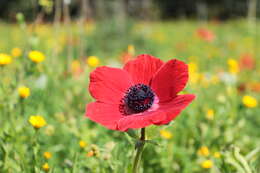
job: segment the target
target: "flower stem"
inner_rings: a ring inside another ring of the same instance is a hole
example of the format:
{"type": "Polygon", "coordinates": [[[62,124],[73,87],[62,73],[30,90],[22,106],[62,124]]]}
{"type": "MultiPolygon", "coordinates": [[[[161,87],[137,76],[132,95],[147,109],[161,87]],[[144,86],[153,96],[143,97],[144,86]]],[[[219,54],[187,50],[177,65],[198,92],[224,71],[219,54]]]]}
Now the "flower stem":
{"type": "Polygon", "coordinates": [[[33,162],[34,166],[33,167],[33,171],[31,172],[36,173],[38,173],[39,172],[37,166],[38,166],[38,162],[37,157],[39,148],[38,144],[39,146],[38,141],[38,134],[39,136],[38,131],[38,129],[35,129],[35,132],[33,140],[33,162]]]}
{"type": "Polygon", "coordinates": [[[24,116],[25,110],[24,105],[25,107],[24,103],[24,99],[20,98],[21,110],[20,114],[22,114],[19,116],[24,116]]]}
{"type": "Polygon", "coordinates": [[[73,164],[72,173],[76,173],[77,166],[78,158],[78,154],[76,151],[73,164]]]}
{"type": "Polygon", "coordinates": [[[138,173],[139,171],[139,167],[141,159],[141,157],[145,143],[145,128],[142,128],[141,131],[141,136],[139,142],[138,140],[135,146],[136,150],[137,150],[136,153],[134,160],[132,173],[138,173]]]}

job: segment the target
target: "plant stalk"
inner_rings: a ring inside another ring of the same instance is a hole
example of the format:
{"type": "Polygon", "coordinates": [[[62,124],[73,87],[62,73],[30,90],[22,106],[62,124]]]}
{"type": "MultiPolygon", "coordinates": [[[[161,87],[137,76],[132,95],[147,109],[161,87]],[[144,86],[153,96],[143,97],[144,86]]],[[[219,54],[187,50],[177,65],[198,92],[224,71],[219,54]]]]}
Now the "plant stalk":
{"type": "Polygon", "coordinates": [[[142,128],[141,131],[141,136],[139,141],[137,141],[136,146],[135,145],[137,151],[136,152],[136,153],[133,164],[133,168],[132,173],[138,173],[139,171],[139,169],[141,158],[142,153],[144,148],[145,142],[145,128],[142,128]]]}

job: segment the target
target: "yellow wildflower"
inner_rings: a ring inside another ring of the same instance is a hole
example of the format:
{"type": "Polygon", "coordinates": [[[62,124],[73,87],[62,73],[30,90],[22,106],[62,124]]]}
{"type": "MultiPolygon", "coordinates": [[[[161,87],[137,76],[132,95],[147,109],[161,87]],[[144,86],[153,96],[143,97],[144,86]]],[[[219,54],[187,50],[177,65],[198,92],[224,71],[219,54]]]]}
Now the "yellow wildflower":
{"type": "Polygon", "coordinates": [[[80,140],[79,143],[80,148],[85,148],[86,144],[87,146],[86,142],[85,142],[82,140],[80,140]]]}
{"type": "Polygon", "coordinates": [[[35,129],[38,129],[46,125],[46,121],[45,120],[42,116],[38,115],[32,115],[31,117],[30,115],[29,122],[35,129]]]}
{"type": "Polygon", "coordinates": [[[22,52],[23,51],[19,48],[14,48],[11,50],[11,54],[13,57],[17,57],[21,56],[22,52]]]}
{"type": "Polygon", "coordinates": [[[166,130],[161,130],[160,133],[161,137],[165,139],[171,139],[172,137],[172,133],[170,131],[166,130]]]}
{"type": "Polygon", "coordinates": [[[3,65],[3,66],[6,65],[10,64],[12,62],[12,58],[8,55],[6,54],[0,53],[0,66],[3,65]]]}
{"type": "Polygon", "coordinates": [[[21,87],[18,88],[19,96],[24,99],[30,96],[30,89],[27,87],[23,87],[25,86],[21,87]]]}
{"type": "Polygon", "coordinates": [[[228,59],[227,63],[229,67],[229,72],[233,74],[237,74],[239,71],[239,66],[238,62],[234,59],[230,58],[231,59],[228,59]]]}
{"type": "Polygon", "coordinates": [[[94,56],[89,56],[87,59],[86,63],[91,67],[95,67],[99,65],[100,62],[98,57],[94,56]]]}
{"type": "Polygon", "coordinates": [[[221,156],[219,152],[214,152],[213,156],[216,158],[220,158],[220,156],[221,156]]]}
{"type": "Polygon", "coordinates": [[[45,57],[46,56],[42,53],[38,51],[30,51],[28,56],[29,56],[30,59],[35,63],[39,63],[43,61],[44,61],[45,57]]]}
{"type": "Polygon", "coordinates": [[[196,63],[192,62],[188,64],[189,72],[192,73],[197,72],[198,67],[196,63]]]}
{"type": "Polygon", "coordinates": [[[198,83],[198,81],[199,81],[203,78],[203,74],[200,74],[198,71],[198,67],[196,63],[192,62],[188,64],[189,71],[189,75],[191,83],[195,83],[194,84],[198,83]]]}
{"type": "Polygon", "coordinates": [[[208,148],[209,147],[203,146],[198,150],[197,154],[198,152],[198,155],[205,156],[209,156],[210,152],[208,148]]]}
{"type": "Polygon", "coordinates": [[[202,168],[208,169],[213,167],[213,162],[210,160],[206,160],[202,162],[201,165],[202,168]]]}
{"type": "Polygon", "coordinates": [[[257,100],[253,97],[251,96],[246,95],[246,97],[245,95],[242,99],[243,104],[247,107],[249,108],[253,108],[257,106],[258,104],[257,100]]]}
{"type": "Polygon", "coordinates": [[[49,163],[44,163],[46,164],[43,164],[42,168],[44,171],[48,172],[50,168],[48,164],[49,163]]]}
{"type": "Polygon", "coordinates": [[[132,45],[128,45],[128,49],[127,47],[128,53],[130,53],[131,55],[135,54],[135,47],[132,45]]]}
{"type": "Polygon", "coordinates": [[[209,120],[213,120],[214,118],[214,110],[212,109],[208,109],[207,111],[206,118],[209,120]]]}
{"type": "Polygon", "coordinates": [[[52,156],[53,155],[49,152],[44,152],[43,155],[45,159],[50,159],[52,156]]]}

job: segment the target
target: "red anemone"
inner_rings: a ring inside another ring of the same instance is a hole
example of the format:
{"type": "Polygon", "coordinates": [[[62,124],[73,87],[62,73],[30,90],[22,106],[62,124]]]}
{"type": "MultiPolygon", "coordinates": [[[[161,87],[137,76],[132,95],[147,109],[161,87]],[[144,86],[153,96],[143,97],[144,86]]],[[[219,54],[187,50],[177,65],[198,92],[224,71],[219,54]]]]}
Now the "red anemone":
{"type": "Polygon", "coordinates": [[[89,91],[96,101],[88,104],[86,108],[86,116],[93,121],[113,130],[126,131],[129,129],[143,128],[150,125],[160,125],[167,124],[179,115],[182,110],[196,97],[192,94],[178,95],[178,93],[184,89],[188,80],[188,67],[184,62],[174,59],[165,63],[159,59],[147,54],[137,56],[137,58],[128,62],[122,69],[103,66],[104,67],[99,67],[90,74],[90,80],[89,91]]]}

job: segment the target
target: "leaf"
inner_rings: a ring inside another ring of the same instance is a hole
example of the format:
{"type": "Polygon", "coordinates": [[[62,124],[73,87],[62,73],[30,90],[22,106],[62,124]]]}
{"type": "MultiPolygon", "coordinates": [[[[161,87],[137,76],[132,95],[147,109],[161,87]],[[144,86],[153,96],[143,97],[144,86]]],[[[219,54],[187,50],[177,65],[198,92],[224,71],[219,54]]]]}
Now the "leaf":
{"type": "Polygon", "coordinates": [[[245,157],[240,154],[240,149],[238,147],[234,147],[234,155],[235,157],[240,163],[243,167],[245,169],[246,173],[252,173],[252,172],[247,161],[245,157]]]}
{"type": "Polygon", "coordinates": [[[245,159],[248,161],[252,159],[259,151],[260,153],[260,147],[258,147],[256,148],[250,152],[250,153],[245,156],[245,159]]]}
{"type": "Polygon", "coordinates": [[[235,168],[236,168],[237,172],[241,173],[245,173],[245,172],[242,166],[235,160],[230,152],[229,152],[225,154],[226,159],[224,160],[231,165],[235,168]]]}
{"type": "Polygon", "coordinates": [[[129,129],[126,133],[131,137],[135,139],[138,139],[138,136],[135,130],[129,129]]]}
{"type": "Polygon", "coordinates": [[[153,140],[145,140],[146,143],[152,144],[157,146],[161,146],[157,141],[153,140]]]}

